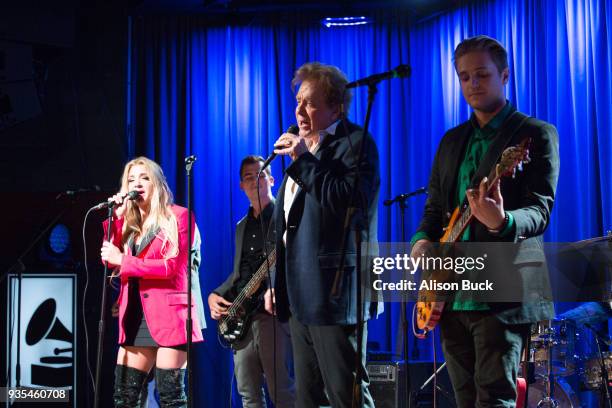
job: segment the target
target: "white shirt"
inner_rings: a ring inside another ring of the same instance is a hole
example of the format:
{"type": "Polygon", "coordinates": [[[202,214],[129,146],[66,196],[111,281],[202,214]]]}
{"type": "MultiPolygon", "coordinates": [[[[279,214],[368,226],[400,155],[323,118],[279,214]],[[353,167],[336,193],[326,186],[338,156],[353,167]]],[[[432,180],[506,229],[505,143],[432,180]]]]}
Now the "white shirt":
{"type": "MultiPolygon", "coordinates": [[[[287,225],[288,219],[288,215],[298,190],[297,184],[289,175],[287,181],[285,188],[284,195],[284,206],[283,206],[285,221],[287,225]]],[[[335,135],[336,129],[341,120],[338,120],[333,123],[327,128],[323,130],[319,131],[319,143],[310,146],[309,150],[313,155],[317,152],[319,147],[327,135],[335,135]]],[[[287,231],[285,230],[283,237],[283,242],[286,246],[286,239],[287,231]]]]}

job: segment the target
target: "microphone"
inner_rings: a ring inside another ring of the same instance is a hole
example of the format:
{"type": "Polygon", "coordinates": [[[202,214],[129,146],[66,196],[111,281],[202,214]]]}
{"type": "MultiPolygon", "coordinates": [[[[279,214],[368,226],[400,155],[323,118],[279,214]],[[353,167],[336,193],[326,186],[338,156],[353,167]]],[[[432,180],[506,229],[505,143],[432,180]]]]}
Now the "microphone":
{"type": "MultiPolygon", "coordinates": [[[[277,155],[276,153],[272,152],[267,158],[263,164],[261,169],[260,169],[259,173],[263,172],[264,169],[270,165],[270,164],[274,159],[277,155]]],[[[293,124],[288,127],[288,128],[285,133],[290,133],[296,135],[300,134],[299,133],[299,129],[297,125],[293,124]]]]}
{"type": "Polygon", "coordinates": [[[388,199],[383,202],[384,206],[389,206],[395,202],[402,201],[410,197],[422,194],[427,194],[427,190],[426,187],[422,187],[410,193],[400,194],[392,199],[388,199]]]}
{"type": "MultiPolygon", "coordinates": [[[[98,210],[106,208],[112,207],[116,204],[115,202],[111,200],[107,200],[107,201],[100,203],[93,207],[94,210],[98,210]]],[[[122,196],[123,200],[127,199],[129,200],[133,200],[137,198],[140,194],[139,192],[134,190],[127,193],[122,196]]]]}
{"type": "Polygon", "coordinates": [[[362,79],[348,83],[344,88],[347,89],[359,87],[365,85],[373,85],[379,82],[387,79],[396,78],[405,78],[411,75],[411,68],[407,65],[403,64],[398,66],[394,69],[389,71],[377,74],[372,75],[362,79]]]}

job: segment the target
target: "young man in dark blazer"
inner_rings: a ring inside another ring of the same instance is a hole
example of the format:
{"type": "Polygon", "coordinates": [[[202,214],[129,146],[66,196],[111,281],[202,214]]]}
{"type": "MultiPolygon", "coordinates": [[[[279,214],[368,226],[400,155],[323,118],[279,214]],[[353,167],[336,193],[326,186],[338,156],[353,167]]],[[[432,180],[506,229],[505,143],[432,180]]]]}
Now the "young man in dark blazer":
{"type": "MultiPolygon", "coordinates": [[[[298,69],[293,80],[293,86],[298,85],[296,115],[300,135],[284,133],[275,144],[275,153],[290,156],[293,162],[288,166],[279,192],[275,214],[277,233],[276,307],[279,318],[290,322],[296,377],[296,407],[316,407],[330,404],[334,407],[350,407],[353,399],[352,389],[356,373],[355,358],[357,351],[356,255],[355,232],[350,232],[344,260],[345,267],[337,296],[331,296],[333,282],[340,264],[344,219],[350,202],[351,190],[358,171],[360,176],[356,206],[362,208],[363,218],[362,242],[377,242],[377,205],[380,182],[377,146],[369,135],[363,136],[361,128],[343,119],[342,108],[348,109],[351,92],[345,92],[346,78],[337,67],[316,63],[306,63],[298,69]],[[358,153],[362,142],[365,149],[363,159],[359,162],[358,153]]],[[[367,374],[360,383],[363,394],[363,406],[372,408],[373,404],[368,388],[367,374]]],[[[363,303],[365,320],[376,314],[376,305],[366,299],[363,303]]],[[[366,323],[363,333],[361,369],[365,374],[366,323]]]]}
{"type": "MultiPolygon", "coordinates": [[[[417,257],[427,252],[431,242],[439,241],[455,207],[467,201],[475,218],[460,240],[479,242],[514,242],[515,281],[521,283],[521,291],[532,292],[546,282],[547,275],[542,248],[542,236],[548,224],[553,205],[559,172],[558,135],[553,125],[520,114],[505,98],[504,89],[509,77],[507,54],[502,45],[490,37],[479,36],[463,40],[455,49],[454,62],[464,98],[474,111],[470,119],[447,132],[441,141],[432,168],[428,190],[429,194],[421,224],[412,239],[412,256],[417,257]],[[516,145],[526,138],[531,138],[530,152],[531,160],[515,178],[505,178],[493,186],[492,194],[487,194],[486,176],[505,147],[516,145]],[[523,122],[518,131],[509,131],[517,122],[523,122]]],[[[443,348],[458,407],[513,407],[516,399],[516,380],[521,351],[531,323],[555,316],[552,303],[541,298],[532,302],[500,303],[463,300],[459,292],[454,300],[446,304],[440,322],[443,348]]]]}
{"type": "MultiPolygon", "coordinates": [[[[250,155],[242,160],[240,168],[240,186],[249,200],[250,206],[247,214],[238,223],[236,227],[234,266],[233,271],[224,282],[209,295],[208,300],[212,318],[218,320],[227,315],[231,302],[249,281],[265,260],[264,241],[267,241],[267,252],[272,251],[275,244],[274,236],[275,232],[273,215],[275,203],[271,188],[275,183],[269,167],[261,173],[258,197],[257,178],[264,161],[263,157],[250,155]],[[262,236],[260,217],[262,217],[266,236],[262,236]]],[[[294,406],[294,393],[293,380],[289,374],[287,360],[290,356],[289,327],[285,324],[277,324],[274,331],[274,317],[265,311],[262,304],[252,318],[245,337],[232,345],[234,356],[234,368],[238,390],[245,408],[265,408],[266,404],[262,386],[265,378],[269,394],[275,406],[281,408],[290,408],[294,406]],[[276,332],[276,343],[273,339],[276,332]]]]}

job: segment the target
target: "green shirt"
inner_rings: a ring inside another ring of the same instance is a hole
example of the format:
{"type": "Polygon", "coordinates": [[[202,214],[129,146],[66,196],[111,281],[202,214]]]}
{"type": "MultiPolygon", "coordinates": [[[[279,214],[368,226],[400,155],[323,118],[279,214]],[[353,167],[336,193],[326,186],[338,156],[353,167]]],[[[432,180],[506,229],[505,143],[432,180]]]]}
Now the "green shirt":
{"type": "MultiPolygon", "coordinates": [[[[473,127],[464,158],[459,168],[457,184],[457,194],[455,204],[457,206],[463,203],[466,190],[470,187],[470,183],[479,166],[482,159],[488,151],[490,146],[494,140],[497,132],[512,109],[510,103],[506,103],[503,109],[485,125],[481,129],[473,113],[470,119],[473,127]]],[[[490,310],[486,303],[469,300],[462,300],[464,292],[458,290],[450,310],[472,311],[477,310],[490,310]]],[[[469,241],[470,227],[468,226],[462,235],[460,241],[469,241]]],[[[502,233],[507,233],[511,227],[512,218],[508,224],[502,233]]]]}
{"type": "MultiPolygon", "coordinates": [[[[470,120],[473,127],[469,139],[464,158],[459,167],[455,201],[455,207],[463,203],[466,191],[470,186],[470,182],[477,170],[483,157],[484,157],[495,138],[494,137],[512,109],[511,105],[508,101],[503,109],[484,126],[481,129],[473,113],[470,120]]],[[[485,303],[468,300],[461,300],[462,296],[462,291],[458,291],[450,310],[487,310],[490,308],[485,303]]],[[[420,239],[428,239],[427,234],[422,231],[418,231],[412,238],[410,243],[413,244],[420,239]]],[[[505,235],[513,228],[514,220],[511,214],[507,213],[509,217],[509,222],[500,235],[505,235]]],[[[468,225],[461,238],[461,241],[469,241],[470,229],[468,225]]]]}

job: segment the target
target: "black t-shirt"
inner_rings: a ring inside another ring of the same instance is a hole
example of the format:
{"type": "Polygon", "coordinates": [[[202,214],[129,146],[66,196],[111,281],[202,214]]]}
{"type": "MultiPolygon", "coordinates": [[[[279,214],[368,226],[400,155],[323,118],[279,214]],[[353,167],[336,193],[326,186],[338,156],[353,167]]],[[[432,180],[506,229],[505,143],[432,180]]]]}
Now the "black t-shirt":
{"type": "MultiPolygon", "coordinates": [[[[237,294],[249,281],[265,260],[264,249],[264,237],[262,236],[261,223],[260,219],[253,216],[253,208],[250,208],[247,216],[241,252],[241,259],[239,268],[240,272],[240,278],[235,286],[238,288],[237,294]]],[[[263,212],[259,215],[263,216],[264,232],[267,235],[275,204],[271,203],[263,209],[263,212]]],[[[273,249],[268,245],[267,249],[268,253],[273,249]]]]}

